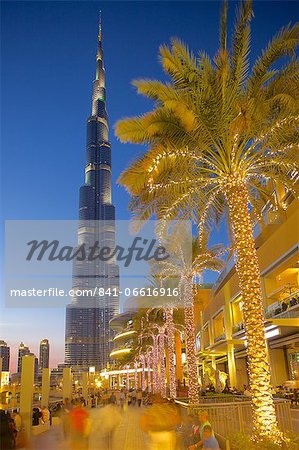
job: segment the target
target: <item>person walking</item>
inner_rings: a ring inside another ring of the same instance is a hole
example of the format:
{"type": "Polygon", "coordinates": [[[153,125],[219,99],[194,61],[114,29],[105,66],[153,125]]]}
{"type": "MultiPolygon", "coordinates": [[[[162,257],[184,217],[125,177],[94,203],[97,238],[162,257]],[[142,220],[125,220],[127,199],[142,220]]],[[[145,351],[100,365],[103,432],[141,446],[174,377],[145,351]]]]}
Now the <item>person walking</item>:
{"type": "Polygon", "coordinates": [[[88,437],[90,429],[89,415],[85,408],[81,404],[80,402],[76,402],[74,408],[70,412],[70,445],[72,450],[84,450],[88,448],[88,437]]]}
{"type": "Polygon", "coordinates": [[[143,394],[141,390],[138,390],[136,396],[138,404],[138,407],[141,407],[142,400],[143,394]]]}
{"type": "Polygon", "coordinates": [[[176,430],[180,425],[182,420],[175,406],[162,397],[158,394],[153,395],[153,405],[145,409],[145,411],[140,418],[140,426],[143,431],[148,433],[150,442],[149,449],[152,450],[172,450],[176,448],[177,442],[176,430]]]}
{"type": "Polygon", "coordinates": [[[132,405],[135,406],[136,402],[137,395],[136,392],[135,388],[132,392],[132,405]]]}
{"type": "Polygon", "coordinates": [[[90,440],[89,444],[91,449],[99,449],[112,450],[117,448],[113,445],[114,437],[114,433],[117,428],[122,420],[122,415],[119,408],[113,403],[109,403],[109,404],[100,409],[97,415],[97,420],[93,422],[93,432],[91,433],[90,440]]]}
{"type": "Polygon", "coordinates": [[[124,408],[125,400],[126,400],[126,396],[124,391],[121,391],[119,399],[119,402],[122,410],[124,408]]]}

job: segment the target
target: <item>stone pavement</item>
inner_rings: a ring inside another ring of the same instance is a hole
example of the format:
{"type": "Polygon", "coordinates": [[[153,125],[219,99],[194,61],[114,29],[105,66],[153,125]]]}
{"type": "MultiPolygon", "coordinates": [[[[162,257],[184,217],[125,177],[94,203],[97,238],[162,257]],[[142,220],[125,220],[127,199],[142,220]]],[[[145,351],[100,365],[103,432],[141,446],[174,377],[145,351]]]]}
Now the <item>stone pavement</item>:
{"type": "MultiPolygon", "coordinates": [[[[144,408],[129,407],[122,415],[120,423],[115,429],[113,436],[109,443],[105,440],[101,434],[101,423],[103,419],[104,408],[91,409],[89,410],[91,421],[91,431],[89,437],[89,442],[88,446],[84,445],[82,446],[78,445],[78,449],[91,450],[147,450],[148,447],[146,434],[142,432],[139,426],[139,418],[144,408]]],[[[53,425],[50,431],[37,436],[33,437],[32,442],[32,449],[37,450],[74,450],[74,446],[65,439],[63,435],[62,425],[53,425]]]]}

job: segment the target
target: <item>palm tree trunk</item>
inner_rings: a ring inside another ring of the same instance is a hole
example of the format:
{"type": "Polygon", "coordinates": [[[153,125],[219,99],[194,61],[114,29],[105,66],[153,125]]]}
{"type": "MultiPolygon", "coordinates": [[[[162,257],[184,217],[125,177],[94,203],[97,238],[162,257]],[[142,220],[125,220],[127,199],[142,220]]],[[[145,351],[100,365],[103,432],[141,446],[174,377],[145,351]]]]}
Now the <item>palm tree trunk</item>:
{"type": "Polygon", "coordinates": [[[153,357],[152,358],[153,376],[152,381],[153,379],[153,393],[158,393],[159,391],[158,372],[158,335],[154,335],[153,338],[153,348],[152,353],[153,357]]]}
{"type": "Polygon", "coordinates": [[[130,366],[128,364],[126,367],[127,372],[126,373],[126,388],[128,391],[130,387],[129,384],[130,384],[129,381],[129,370],[130,366]]]}
{"type": "Polygon", "coordinates": [[[165,310],[166,318],[167,340],[168,355],[169,373],[169,382],[170,398],[176,398],[176,387],[175,364],[175,330],[173,316],[173,308],[168,308],[168,306],[165,310]]]}
{"type": "Polygon", "coordinates": [[[184,279],[183,288],[184,312],[185,328],[186,359],[187,363],[188,375],[188,398],[190,404],[195,404],[199,403],[199,390],[198,375],[196,357],[195,327],[194,311],[194,307],[192,287],[192,280],[193,279],[189,278],[185,280],[184,279]]]}
{"type": "Polygon", "coordinates": [[[147,384],[148,392],[151,393],[152,391],[151,374],[151,357],[150,352],[148,352],[147,357],[147,384]]]}
{"type": "Polygon", "coordinates": [[[139,388],[138,383],[138,374],[137,370],[138,368],[138,364],[135,360],[134,365],[134,389],[137,390],[139,388]]]}
{"type": "Polygon", "coordinates": [[[274,441],[280,441],[280,434],[278,428],[273,400],[271,393],[270,373],[267,352],[267,347],[264,329],[264,311],[258,260],[248,206],[248,197],[245,183],[229,183],[225,189],[225,195],[228,203],[230,219],[234,237],[235,259],[237,272],[244,305],[242,309],[247,343],[247,350],[249,374],[252,397],[253,419],[253,435],[256,440],[262,437],[269,437],[274,441]]]}
{"type": "Polygon", "coordinates": [[[145,375],[145,357],[142,353],[142,355],[140,355],[140,359],[142,371],[141,376],[141,388],[144,393],[146,384],[145,375]]]}
{"type": "Polygon", "coordinates": [[[165,374],[165,370],[164,353],[165,352],[164,345],[164,326],[159,332],[159,360],[160,374],[159,378],[160,390],[161,396],[165,398],[166,396],[165,374]]]}

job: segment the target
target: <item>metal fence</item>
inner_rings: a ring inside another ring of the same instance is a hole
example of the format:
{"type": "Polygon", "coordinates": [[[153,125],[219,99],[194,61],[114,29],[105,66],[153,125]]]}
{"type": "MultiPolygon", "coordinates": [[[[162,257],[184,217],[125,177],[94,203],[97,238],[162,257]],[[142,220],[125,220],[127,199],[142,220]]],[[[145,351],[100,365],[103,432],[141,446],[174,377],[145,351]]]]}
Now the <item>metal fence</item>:
{"type": "MultiPolygon", "coordinates": [[[[199,410],[203,409],[208,411],[210,421],[215,432],[222,437],[225,438],[232,433],[241,432],[250,433],[252,429],[252,411],[250,401],[241,401],[221,403],[201,403],[197,405],[188,405],[186,402],[176,401],[182,408],[186,408],[191,413],[198,413],[199,410]]],[[[279,429],[283,432],[287,432],[292,431],[292,421],[290,407],[290,401],[282,399],[274,400],[279,429]]]]}
{"type": "MultiPolygon", "coordinates": [[[[202,396],[200,399],[200,405],[205,404],[215,404],[213,403],[221,404],[223,403],[248,402],[248,397],[241,394],[238,395],[220,394],[216,395],[212,395],[202,396]]],[[[187,405],[188,401],[187,397],[181,397],[177,399],[180,401],[178,402],[182,402],[187,405]]]]}

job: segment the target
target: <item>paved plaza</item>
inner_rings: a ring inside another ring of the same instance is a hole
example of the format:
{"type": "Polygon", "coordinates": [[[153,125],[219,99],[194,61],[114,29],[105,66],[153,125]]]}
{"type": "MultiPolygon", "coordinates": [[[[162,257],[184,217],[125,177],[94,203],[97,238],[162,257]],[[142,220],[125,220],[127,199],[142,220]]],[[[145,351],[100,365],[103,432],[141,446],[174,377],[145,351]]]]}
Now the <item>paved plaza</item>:
{"type": "MultiPolygon", "coordinates": [[[[146,434],[142,432],[139,426],[139,419],[142,412],[143,408],[131,407],[122,413],[121,421],[115,429],[112,439],[109,443],[103,438],[101,431],[101,424],[103,416],[104,408],[100,408],[88,410],[90,414],[91,424],[91,429],[88,442],[88,447],[78,445],[78,449],[99,450],[146,450],[148,447],[146,434]]],[[[49,431],[37,436],[33,437],[32,444],[32,448],[36,450],[74,450],[72,445],[64,438],[62,424],[57,425],[53,425],[49,431]]]]}

